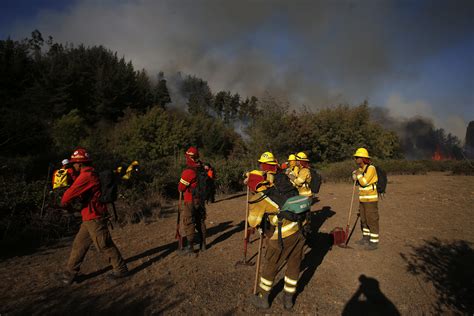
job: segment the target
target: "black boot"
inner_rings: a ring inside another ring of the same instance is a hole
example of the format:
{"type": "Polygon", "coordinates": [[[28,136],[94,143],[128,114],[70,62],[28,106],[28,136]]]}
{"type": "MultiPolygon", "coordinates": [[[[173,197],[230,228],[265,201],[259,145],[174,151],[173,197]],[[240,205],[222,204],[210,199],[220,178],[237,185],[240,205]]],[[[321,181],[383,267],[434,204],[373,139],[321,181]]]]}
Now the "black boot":
{"type": "Polygon", "coordinates": [[[363,236],[360,240],[355,242],[357,244],[361,246],[368,245],[369,243],[369,236],[363,236]]]}
{"type": "Polygon", "coordinates": [[[66,285],[71,285],[76,279],[76,273],[68,272],[70,271],[65,271],[59,275],[59,281],[66,285]]]}
{"type": "Polygon", "coordinates": [[[374,250],[378,249],[378,242],[370,242],[365,246],[365,250],[374,250]]]}
{"type": "Polygon", "coordinates": [[[194,249],[193,242],[188,242],[188,244],[183,248],[181,253],[183,256],[192,255],[194,254],[194,249]]]}
{"type": "Polygon", "coordinates": [[[129,276],[129,271],[126,267],[120,271],[114,271],[106,276],[109,281],[117,281],[121,280],[126,277],[129,276]]]}
{"type": "Polygon", "coordinates": [[[269,294],[268,292],[266,293],[258,293],[257,295],[253,295],[251,296],[249,301],[254,307],[263,309],[267,309],[270,307],[269,300],[269,294]]]}
{"type": "Polygon", "coordinates": [[[293,298],[293,294],[285,292],[284,295],[283,299],[284,307],[286,310],[290,310],[292,309],[294,305],[293,298]]]}

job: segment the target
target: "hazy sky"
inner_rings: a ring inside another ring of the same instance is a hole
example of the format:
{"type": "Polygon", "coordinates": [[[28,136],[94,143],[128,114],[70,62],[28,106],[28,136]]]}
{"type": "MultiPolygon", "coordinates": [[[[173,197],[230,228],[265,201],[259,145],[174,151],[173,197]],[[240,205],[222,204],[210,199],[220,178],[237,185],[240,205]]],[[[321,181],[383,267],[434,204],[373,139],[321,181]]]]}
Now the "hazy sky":
{"type": "Polygon", "coordinates": [[[131,60],[136,67],[146,69],[152,75],[161,70],[170,75],[178,71],[198,76],[208,81],[214,92],[225,89],[245,95],[261,96],[266,92],[286,98],[295,106],[303,104],[313,108],[343,102],[355,105],[368,98],[370,104],[389,108],[392,114],[397,117],[420,115],[433,119],[437,127],[442,127],[464,139],[467,123],[474,118],[474,1],[443,0],[437,1],[406,0],[400,1],[366,0],[354,1],[338,0],[316,1],[265,1],[261,0],[209,1],[190,0],[184,1],[89,1],[85,0],[65,1],[40,0],[22,1],[1,0],[0,5],[0,38],[9,36],[18,39],[28,36],[33,29],[39,29],[45,38],[50,34],[58,42],[84,43],[88,45],[102,44],[131,60]]]}

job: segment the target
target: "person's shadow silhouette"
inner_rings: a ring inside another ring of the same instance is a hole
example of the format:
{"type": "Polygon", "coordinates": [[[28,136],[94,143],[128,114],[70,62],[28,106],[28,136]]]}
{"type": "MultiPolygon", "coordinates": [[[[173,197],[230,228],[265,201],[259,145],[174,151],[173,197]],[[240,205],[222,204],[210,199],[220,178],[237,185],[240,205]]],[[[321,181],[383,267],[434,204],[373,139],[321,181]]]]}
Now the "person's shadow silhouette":
{"type": "Polygon", "coordinates": [[[374,278],[368,277],[362,274],[359,278],[360,286],[345,306],[342,314],[343,316],[356,315],[389,315],[387,316],[401,315],[396,307],[380,290],[379,282],[374,278]]]}

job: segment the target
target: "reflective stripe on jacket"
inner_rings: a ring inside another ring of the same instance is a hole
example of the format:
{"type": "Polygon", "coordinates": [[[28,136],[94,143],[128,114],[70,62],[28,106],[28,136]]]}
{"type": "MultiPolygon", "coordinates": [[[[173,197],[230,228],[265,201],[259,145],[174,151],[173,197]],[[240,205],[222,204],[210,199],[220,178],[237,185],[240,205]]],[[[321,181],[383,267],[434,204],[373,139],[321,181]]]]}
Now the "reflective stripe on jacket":
{"type": "Polygon", "coordinates": [[[357,179],[359,183],[359,202],[373,202],[378,201],[378,196],[376,183],[378,182],[377,173],[375,167],[371,165],[367,167],[357,169],[361,173],[357,175],[357,179]],[[365,168],[367,169],[364,175],[365,168]]]}

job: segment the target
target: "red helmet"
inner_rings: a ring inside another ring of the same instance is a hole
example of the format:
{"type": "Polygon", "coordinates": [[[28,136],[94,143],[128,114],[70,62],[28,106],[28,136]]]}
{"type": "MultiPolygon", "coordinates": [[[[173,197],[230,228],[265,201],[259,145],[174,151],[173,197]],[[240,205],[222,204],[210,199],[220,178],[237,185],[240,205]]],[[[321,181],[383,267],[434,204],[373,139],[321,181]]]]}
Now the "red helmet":
{"type": "Polygon", "coordinates": [[[197,148],[193,146],[192,146],[190,147],[189,147],[185,154],[187,157],[191,157],[194,161],[195,158],[199,158],[199,152],[197,148]]]}
{"type": "Polygon", "coordinates": [[[87,153],[86,149],[82,148],[77,148],[71,156],[70,160],[68,161],[71,163],[79,163],[90,162],[92,161],[88,153],[87,153]]]}

